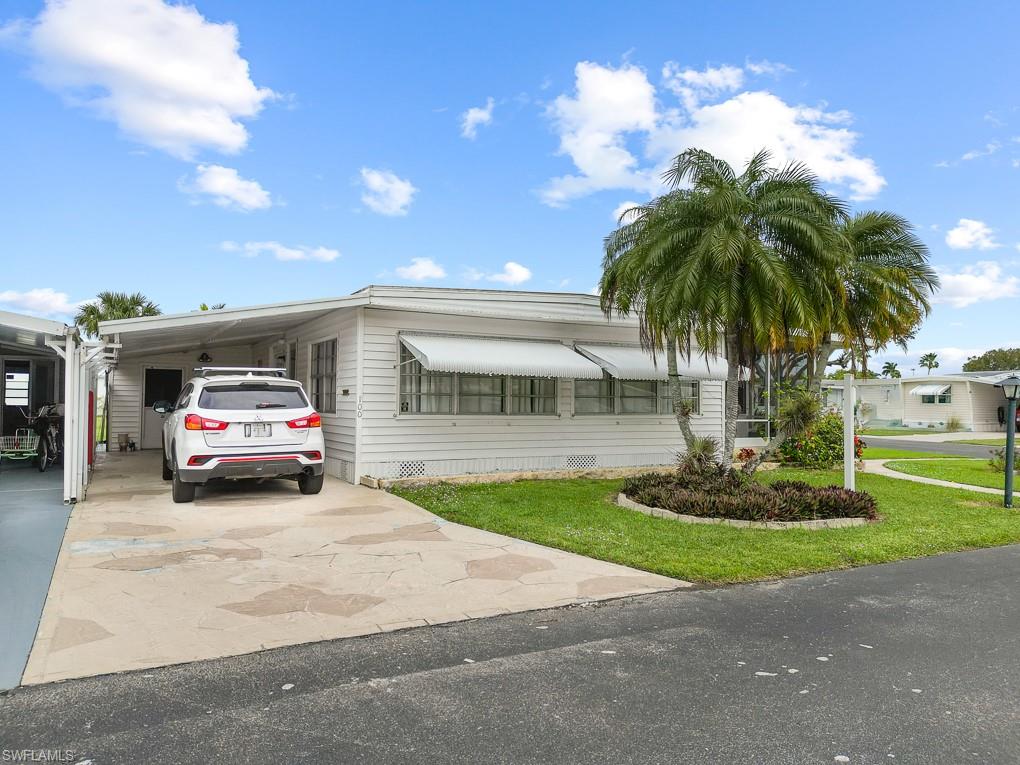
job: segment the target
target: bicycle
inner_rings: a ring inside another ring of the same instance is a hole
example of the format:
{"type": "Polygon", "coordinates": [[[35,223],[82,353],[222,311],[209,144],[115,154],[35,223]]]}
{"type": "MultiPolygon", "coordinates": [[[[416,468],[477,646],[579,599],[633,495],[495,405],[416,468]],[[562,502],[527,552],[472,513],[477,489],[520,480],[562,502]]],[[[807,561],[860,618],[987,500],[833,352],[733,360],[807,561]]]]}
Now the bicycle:
{"type": "Polygon", "coordinates": [[[63,443],[62,433],[63,419],[63,404],[46,404],[41,407],[35,416],[21,411],[29,425],[39,438],[36,457],[36,464],[40,472],[45,472],[48,467],[55,464],[62,459],[63,443]]]}

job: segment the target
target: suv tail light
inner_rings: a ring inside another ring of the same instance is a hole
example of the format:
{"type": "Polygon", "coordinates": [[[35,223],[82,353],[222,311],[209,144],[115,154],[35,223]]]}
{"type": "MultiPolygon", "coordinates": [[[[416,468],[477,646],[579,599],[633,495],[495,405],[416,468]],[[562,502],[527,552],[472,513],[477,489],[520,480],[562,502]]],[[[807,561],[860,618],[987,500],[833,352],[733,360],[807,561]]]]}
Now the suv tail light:
{"type": "Polygon", "coordinates": [[[286,423],[289,428],[294,429],[321,428],[321,418],[318,412],[313,412],[312,414],[291,420],[286,423]]]}
{"type": "Polygon", "coordinates": [[[186,430],[201,431],[223,431],[227,429],[229,423],[202,417],[194,413],[185,415],[184,426],[186,430]]]}

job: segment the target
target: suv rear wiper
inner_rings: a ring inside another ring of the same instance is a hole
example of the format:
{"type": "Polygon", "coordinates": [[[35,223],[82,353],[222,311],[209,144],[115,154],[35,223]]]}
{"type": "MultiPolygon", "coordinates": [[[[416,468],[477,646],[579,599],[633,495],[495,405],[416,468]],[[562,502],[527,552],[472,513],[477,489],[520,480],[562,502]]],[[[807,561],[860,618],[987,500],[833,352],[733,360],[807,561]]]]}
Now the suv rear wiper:
{"type": "Polygon", "coordinates": [[[261,402],[256,405],[256,409],[275,408],[286,408],[288,405],[281,403],[261,402]]]}

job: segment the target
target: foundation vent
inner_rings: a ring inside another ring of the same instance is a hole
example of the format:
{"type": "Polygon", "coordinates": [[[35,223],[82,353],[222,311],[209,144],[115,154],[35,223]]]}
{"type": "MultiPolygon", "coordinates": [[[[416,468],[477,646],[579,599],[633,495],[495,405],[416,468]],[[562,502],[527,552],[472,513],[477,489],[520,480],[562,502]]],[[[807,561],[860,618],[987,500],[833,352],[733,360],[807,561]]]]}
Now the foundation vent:
{"type": "Polygon", "coordinates": [[[398,478],[406,478],[417,477],[426,475],[426,470],[424,461],[420,460],[412,460],[408,461],[402,461],[398,463],[398,478]]]}
{"type": "Polygon", "coordinates": [[[565,468],[569,470],[590,469],[598,467],[598,460],[596,455],[570,455],[565,458],[564,463],[565,468]]]}

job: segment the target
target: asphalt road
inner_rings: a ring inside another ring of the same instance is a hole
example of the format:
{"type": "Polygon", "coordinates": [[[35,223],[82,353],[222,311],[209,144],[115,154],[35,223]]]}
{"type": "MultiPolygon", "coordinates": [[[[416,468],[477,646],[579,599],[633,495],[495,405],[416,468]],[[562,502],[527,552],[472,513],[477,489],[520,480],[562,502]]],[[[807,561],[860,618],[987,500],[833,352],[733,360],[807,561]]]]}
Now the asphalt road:
{"type": "Polygon", "coordinates": [[[531,613],[269,651],[262,654],[17,690],[0,699],[0,738],[5,749],[66,749],[93,763],[508,763],[1016,763],[1020,758],[1020,545],[818,575],[780,582],[652,595],[590,606],[531,613]]]}
{"type": "Polygon", "coordinates": [[[933,442],[874,436],[863,436],[866,443],[878,447],[900,449],[919,452],[942,454],[966,457],[989,458],[996,447],[973,444],[967,444],[956,442],[933,442]]]}

